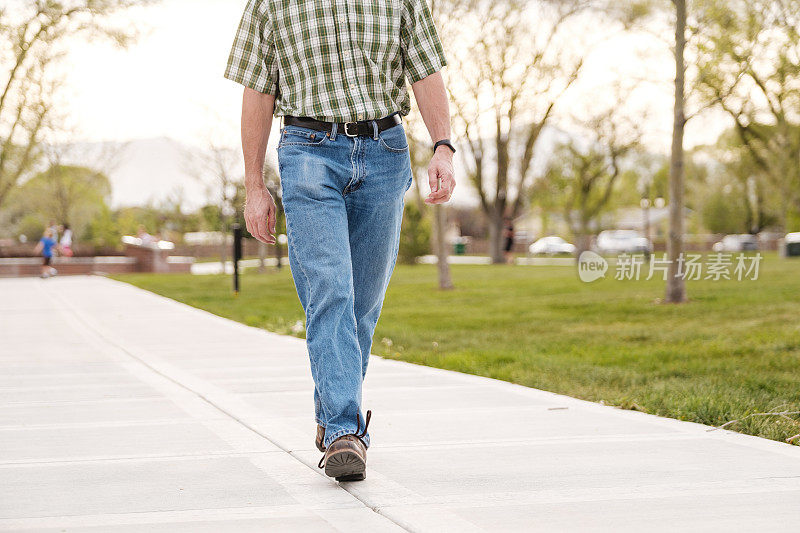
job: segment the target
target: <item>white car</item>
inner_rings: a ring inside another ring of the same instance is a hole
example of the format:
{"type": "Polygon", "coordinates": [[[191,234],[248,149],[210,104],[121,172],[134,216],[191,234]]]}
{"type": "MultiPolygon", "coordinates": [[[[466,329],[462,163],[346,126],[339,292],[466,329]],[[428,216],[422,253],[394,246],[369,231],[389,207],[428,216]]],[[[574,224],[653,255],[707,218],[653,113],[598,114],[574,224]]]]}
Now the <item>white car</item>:
{"type": "Polygon", "coordinates": [[[652,252],[652,245],[649,240],[636,231],[632,230],[607,230],[600,232],[596,240],[596,248],[599,254],[612,255],[626,253],[630,254],[637,253],[648,253],[652,252]]]}
{"type": "Polygon", "coordinates": [[[781,250],[782,256],[787,257],[796,257],[800,256],[800,232],[792,232],[785,235],[783,249],[781,250]]]}
{"type": "Polygon", "coordinates": [[[747,234],[735,234],[731,235],[726,235],[723,239],[712,246],[712,250],[715,252],[733,252],[756,251],[758,250],[758,239],[755,235],[747,234]]]}
{"type": "Polygon", "coordinates": [[[567,242],[559,236],[547,236],[540,239],[530,245],[529,252],[534,255],[543,255],[574,254],[576,249],[574,245],[567,242]]]}

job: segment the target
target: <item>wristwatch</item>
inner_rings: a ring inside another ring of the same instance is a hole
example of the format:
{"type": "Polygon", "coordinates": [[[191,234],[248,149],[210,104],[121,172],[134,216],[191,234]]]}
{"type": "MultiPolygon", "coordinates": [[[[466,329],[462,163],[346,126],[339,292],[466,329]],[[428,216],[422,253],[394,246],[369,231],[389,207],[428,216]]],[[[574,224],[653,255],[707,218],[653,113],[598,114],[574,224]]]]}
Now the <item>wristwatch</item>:
{"type": "Polygon", "coordinates": [[[442,145],[446,146],[454,153],[457,151],[449,139],[443,139],[438,141],[434,144],[433,148],[434,154],[438,147],[442,145]]]}

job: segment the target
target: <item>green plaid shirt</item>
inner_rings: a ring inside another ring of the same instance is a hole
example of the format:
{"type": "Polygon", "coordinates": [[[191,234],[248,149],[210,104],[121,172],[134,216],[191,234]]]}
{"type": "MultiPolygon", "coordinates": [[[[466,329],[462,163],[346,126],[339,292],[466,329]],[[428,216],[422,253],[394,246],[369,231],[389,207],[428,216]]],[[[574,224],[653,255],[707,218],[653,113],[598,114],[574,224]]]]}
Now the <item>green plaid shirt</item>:
{"type": "Polygon", "coordinates": [[[262,93],[276,95],[275,116],[286,115],[306,116],[328,121],[350,121],[382,118],[398,110],[402,116],[410,112],[410,99],[405,79],[411,84],[437,71],[447,64],[426,0],[249,0],[231,50],[224,77],[262,93]]]}

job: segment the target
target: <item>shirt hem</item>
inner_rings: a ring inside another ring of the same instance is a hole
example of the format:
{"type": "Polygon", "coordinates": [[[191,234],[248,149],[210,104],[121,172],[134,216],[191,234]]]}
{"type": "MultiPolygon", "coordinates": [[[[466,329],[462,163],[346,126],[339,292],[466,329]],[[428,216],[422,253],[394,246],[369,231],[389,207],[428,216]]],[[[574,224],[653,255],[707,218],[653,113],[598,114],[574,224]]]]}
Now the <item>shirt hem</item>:
{"type": "Polygon", "coordinates": [[[274,82],[269,82],[265,85],[260,84],[253,80],[245,80],[241,75],[237,75],[226,71],[223,76],[227,79],[263,94],[273,95],[273,96],[277,94],[277,84],[274,82]]]}

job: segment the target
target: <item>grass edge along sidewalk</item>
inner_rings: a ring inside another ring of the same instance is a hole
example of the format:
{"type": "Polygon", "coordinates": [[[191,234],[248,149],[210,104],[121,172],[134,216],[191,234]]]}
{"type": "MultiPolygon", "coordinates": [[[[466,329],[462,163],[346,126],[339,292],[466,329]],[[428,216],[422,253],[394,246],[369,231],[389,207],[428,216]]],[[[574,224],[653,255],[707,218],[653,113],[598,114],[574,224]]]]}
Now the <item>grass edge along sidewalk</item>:
{"type": "MultiPolygon", "coordinates": [[[[781,441],[800,434],[800,359],[800,262],[767,256],[757,280],[688,281],[690,303],[678,306],[659,304],[664,282],[657,280],[613,280],[613,272],[605,279],[592,283],[579,282],[574,268],[553,266],[453,266],[456,291],[437,292],[435,265],[397,266],[375,336],[372,353],[394,359],[495,378],[592,401],[715,426],[726,424],[728,429],[781,441]]],[[[114,278],[245,324],[303,337],[303,316],[288,270],[260,275],[250,272],[243,277],[241,296],[232,298],[229,276],[195,276],[180,274],[119,275],[114,278]]]]}

